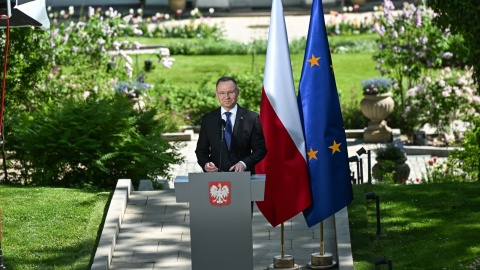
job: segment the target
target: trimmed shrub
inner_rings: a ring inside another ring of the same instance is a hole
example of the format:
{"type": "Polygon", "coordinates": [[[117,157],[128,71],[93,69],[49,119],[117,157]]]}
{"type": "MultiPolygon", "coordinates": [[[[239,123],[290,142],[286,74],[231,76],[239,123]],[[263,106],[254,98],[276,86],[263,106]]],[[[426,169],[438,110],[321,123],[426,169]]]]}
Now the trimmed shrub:
{"type": "Polygon", "coordinates": [[[178,145],[169,143],[162,138],[164,127],[161,121],[154,119],[158,112],[154,109],[135,109],[135,103],[121,96],[117,95],[112,98],[97,100],[91,97],[84,100],[66,99],[63,104],[51,103],[32,113],[25,113],[7,122],[12,123],[7,129],[7,137],[6,150],[12,153],[9,167],[13,169],[8,178],[26,184],[73,187],[80,187],[86,184],[102,187],[114,187],[118,179],[127,178],[137,185],[140,179],[163,177],[168,178],[168,165],[182,162],[178,150],[178,145]]]}

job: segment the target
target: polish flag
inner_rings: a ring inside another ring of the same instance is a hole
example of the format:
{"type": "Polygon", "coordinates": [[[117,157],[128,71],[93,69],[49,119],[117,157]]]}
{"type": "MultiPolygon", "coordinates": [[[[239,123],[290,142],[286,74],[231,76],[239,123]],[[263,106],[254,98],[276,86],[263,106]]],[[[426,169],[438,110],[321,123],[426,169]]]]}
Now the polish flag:
{"type": "Polygon", "coordinates": [[[286,221],[301,212],[311,204],[311,198],[305,150],[305,141],[302,129],[292,72],[284,15],[281,0],[273,0],[272,5],[268,44],[260,111],[260,119],[265,137],[268,152],[265,158],[255,167],[258,174],[266,174],[265,195],[263,201],[256,204],[269,223],[274,227],[286,221]]]}

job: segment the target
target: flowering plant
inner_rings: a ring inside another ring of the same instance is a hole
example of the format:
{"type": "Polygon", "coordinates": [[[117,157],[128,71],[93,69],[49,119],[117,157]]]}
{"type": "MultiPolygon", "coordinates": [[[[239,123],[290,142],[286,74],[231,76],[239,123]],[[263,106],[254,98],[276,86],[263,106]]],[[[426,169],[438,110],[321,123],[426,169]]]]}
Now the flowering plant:
{"type": "Polygon", "coordinates": [[[453,125],[459,120],[468,122],[470,117],[480,114],[480,96],[478,92],[478,88],[472,77],[472,70],[462,71],[453,70],[447,67],[441,70],[439,76],[432,78],[428,76],[423,78],[422,83],[411,88],[406,92],[410,100],[410,106],[406,106],[403,117],[416,122],[421,126],[429,124],[436,128],[438,134],[443,135],[449,140],[454,140],[455,134],[459,135],[460,128],[453,125]]]}
{"type": "Polygon", "coordinates": [[[171,68],[172,64],[173,66],[173,61],[175,61],[175,58],[170,57],[170,50],[167,48],[164,47],[160,48],[158,53],[157,54],[158,62],[162,64],[165,68],[171,68]]]}
{"type": "Polygon", "coordinates": [[[373,95],[387,93],[389,92],[392,86],[392,82],[389,78],[375,77],[377,78],[366,79],[361,82],[362,87],[364,95],[373,95]]]}
{"type": "Polygon", "coordinates": [[[152,88],[152,85],[146,83],[135,81],[136,82],[126,81],[121,81],[114,85],[114,90],[116,94],[125,95],[130,98],[138,98],[144,95],[146,95],[145,93],[148,89],[152,88]]]}
{"type": "Polygon", "coordinates": [[[431,68],[437,68],[441,66],[443,60],[452,57],[452,53],[448,52],[450,35],[449,31],[441,31],[433,24],[434,12],[424,5],[416,5],[405,2],[402,10],[395,13],[395,6],[391,0],[384,0],[382,7],[382,15],[376,15],[376,22],[373,29],[379,34],[379,42],[378,46],[379,50],[374,57],[378,64],[376,68],[382,75],[386,75],[398,83],[393,89],[393,93],[395,97],[400,99],[400,103],[402,108],[406,107],[405,90],[422,81],[421,77],[428,73],[431,68]]]}

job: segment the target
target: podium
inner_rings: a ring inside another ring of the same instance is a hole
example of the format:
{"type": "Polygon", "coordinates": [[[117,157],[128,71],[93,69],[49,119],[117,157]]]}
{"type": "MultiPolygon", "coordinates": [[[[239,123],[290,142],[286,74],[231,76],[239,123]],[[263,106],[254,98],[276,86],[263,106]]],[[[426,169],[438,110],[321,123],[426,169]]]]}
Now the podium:
{"type": "Polygon", "coordinates": [[[215,173],[191,173],[187,176],[177,176],[174,183],[177,203],[182,202],[189,202],[190,218],[191,256],[193,270],[218,269],[236,269],[240,270],[253,269],[252,214],[252,201],[264,201],[265,175],[252,175],[248,172],[217,172],[215,173]]]}

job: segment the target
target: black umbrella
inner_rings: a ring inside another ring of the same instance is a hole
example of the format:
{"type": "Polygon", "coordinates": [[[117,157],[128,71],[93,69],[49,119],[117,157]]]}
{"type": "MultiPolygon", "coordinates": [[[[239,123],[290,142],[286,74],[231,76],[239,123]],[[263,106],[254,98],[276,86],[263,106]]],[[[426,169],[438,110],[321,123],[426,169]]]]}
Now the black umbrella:
{"type": "MultiPolygon", "coordinates": [[[[44,30],[50,30],[50,22],[46,10],[45,0],[0,0],[0,14],[8,15],[7,2],[10,1],[11,10],[10,23],[10,27],[24,27],[31,26],[38,27],[44,30]]],[[[0,28],[6,28],[6,20],[0,20],[0,28]]]]}

